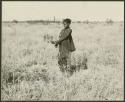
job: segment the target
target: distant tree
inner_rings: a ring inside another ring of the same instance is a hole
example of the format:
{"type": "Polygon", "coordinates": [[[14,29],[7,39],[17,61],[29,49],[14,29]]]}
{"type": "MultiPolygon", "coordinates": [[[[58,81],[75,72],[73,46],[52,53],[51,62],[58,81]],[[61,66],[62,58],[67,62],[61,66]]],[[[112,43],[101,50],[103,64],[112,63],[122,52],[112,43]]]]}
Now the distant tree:
{"type": "Polygon", "coordinates": [[[113,20],[109,19],[106,19],[106,23],[109,24],[113,24],[114,23],[113,20]]]}
{"type": "Polygon", "coordinates": [[[81,21],[77,21],[77,23],[81,23],[81,21]]]}
{"type": "Polygon", "coordinates": [[[89,20],[86,20],[82,22],[88,24],[89,22],[89,20]]]}
{"type": "Polygon", "coordinates": [[[16,20],[11,21],[14,23],[18,23],[18,21],[16,20]]]}

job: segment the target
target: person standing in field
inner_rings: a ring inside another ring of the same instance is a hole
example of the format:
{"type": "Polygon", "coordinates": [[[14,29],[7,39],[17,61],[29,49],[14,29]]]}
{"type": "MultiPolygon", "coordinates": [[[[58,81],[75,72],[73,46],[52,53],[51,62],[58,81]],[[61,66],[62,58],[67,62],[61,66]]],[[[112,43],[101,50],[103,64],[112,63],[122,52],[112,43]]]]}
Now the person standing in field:
{"type": "Polygon", "coordinates": [[[58,62],[60,70],[65,73],[65,72],[69,73],[68,72],[70,73],[71,61],[71,53],[76,50],[76,49],[74,45],[73,39],[71,33],[72,33],[72,29],[70,28],[71,20],[67,18],[68,19],[64,19],[63,21],[64,29],[62,29],[59,35],[59,39],[56,41],[51,41],[52,44],[55,44],[56,48],[58,45],[59,47],[58,62]]]}

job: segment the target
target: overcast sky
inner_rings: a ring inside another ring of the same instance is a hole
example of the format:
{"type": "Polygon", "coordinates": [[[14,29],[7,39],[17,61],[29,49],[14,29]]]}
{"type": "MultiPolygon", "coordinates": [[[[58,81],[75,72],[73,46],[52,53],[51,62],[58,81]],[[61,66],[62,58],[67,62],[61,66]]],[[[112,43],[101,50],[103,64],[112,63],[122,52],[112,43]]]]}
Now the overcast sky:
{"type": "Polygon", "coordinates": [[[102,1],[99,2],[95,1],[94,2],[90,1],[80,1],[76,2],[70,1],[58,1],[60,2],[55,1],[49,2],[51,1],[45,2],[47,1],[3,1],[2,4],[2,20],[5,21],[16,19],[17,20],[34,20],[49,19],[53,19],[55,15],[55,17],[61,19],[66,18],[70,18],[74,20],[82,20],[82,21],[87,19],[90,20],[106,20],[106,18],[110,18],[115,21],[125,20],[124,19],[124,2],[113,2],[115,1],[110,2],[102,1]]]}

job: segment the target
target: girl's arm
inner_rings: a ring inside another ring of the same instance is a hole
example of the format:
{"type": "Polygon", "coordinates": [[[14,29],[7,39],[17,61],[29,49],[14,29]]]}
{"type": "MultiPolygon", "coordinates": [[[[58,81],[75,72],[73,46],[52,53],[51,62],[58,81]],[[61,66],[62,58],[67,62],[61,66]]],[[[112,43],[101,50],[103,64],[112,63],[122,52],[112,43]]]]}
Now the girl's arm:
{"type": "Polygon", "coordinates": [[[68,30],[65,30],[63,35],[60,39],[55,42],[57,44],[61,43],[61,42],[67,38],[72,32],[72,30],[70,29],[66,29],[68,30]]]}

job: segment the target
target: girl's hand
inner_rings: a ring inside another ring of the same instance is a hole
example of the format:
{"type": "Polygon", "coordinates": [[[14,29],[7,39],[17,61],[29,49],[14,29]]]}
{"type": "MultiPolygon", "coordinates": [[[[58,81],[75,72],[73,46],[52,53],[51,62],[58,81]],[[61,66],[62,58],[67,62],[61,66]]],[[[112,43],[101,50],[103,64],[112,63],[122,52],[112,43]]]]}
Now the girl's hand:
{"type": "Polygon", "coordinates": [[[56,41],[49,41],[53,44],[56,44],[56,41]]]}
{"type": "Polygon", "coordinates": [[[56,49],[58,46],[58,44],[55,44],[56,49]]]}

